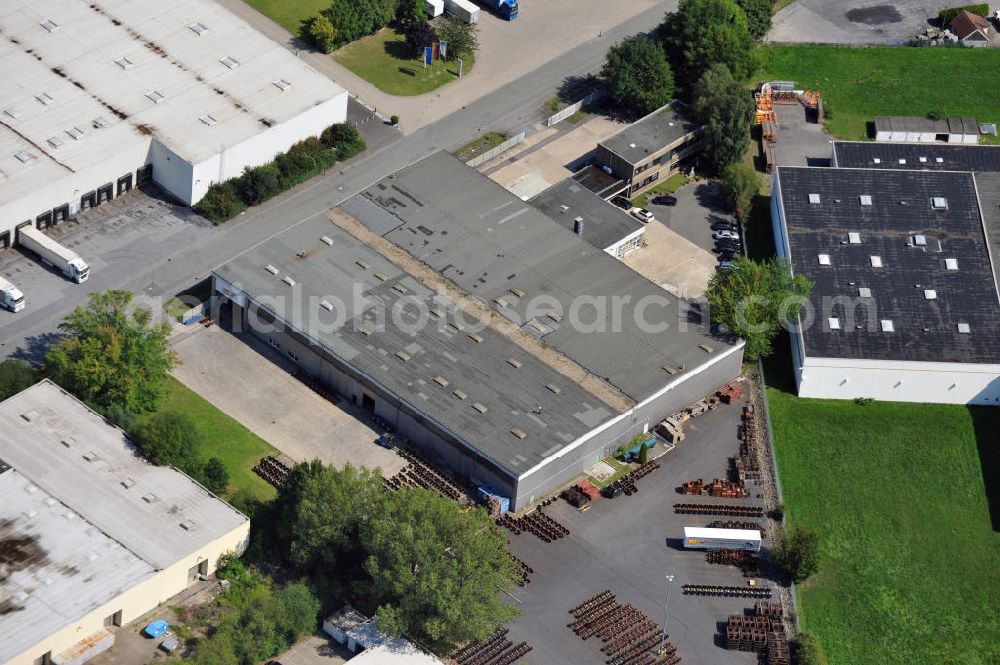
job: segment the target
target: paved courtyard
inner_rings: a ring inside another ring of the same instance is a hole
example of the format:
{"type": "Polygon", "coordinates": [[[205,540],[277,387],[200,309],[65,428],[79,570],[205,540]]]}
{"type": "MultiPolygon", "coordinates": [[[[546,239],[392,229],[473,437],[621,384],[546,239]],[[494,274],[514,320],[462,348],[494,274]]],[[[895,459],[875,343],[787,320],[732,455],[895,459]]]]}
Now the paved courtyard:
{"type": "Polygon", "coordinates": [[[766,38],[771,42],[859,44],[902,44],[929,26],[928,19],[936,18],[942,8],[949,5],[938,0],[890,0],[882,2],[878,0],[797,0],[775,14],[772,28],[766,38]]]}
{"type": "MultiPolygon", "coordinates": [[[[754,604],[750,599],[684,596],[680,585],[691,583],[745,585],[747,581],[735,567],[706,564],[704,554],[680,549],[683,526],[701,526],[720,518],[673,514],[673,503],[721,501],[679,495],[676,488],[689,479],[725,477],[729,456],[736,454],[740,406],[723,406],[686,423],[687,438],[659,460],[661,468],[637,482],[639,493],[612,499],[599,499],[583,514],[560,500],[545,508],[545,512],[571,530],[569,536],[547,544],[527,533],[515,536],[508,532],[512,552],[534,570],[530,583],[512,592],[523,614],[511,627],[509,640],[527,642],[534,647],[526,660],[538,664],[603,663],[599,640],[582,640],[568,628],[571,607],[608,588],[622,601],[634,605],[657,623],[662,623],[666,573],[675,576],[669,599],[668,634],[686,663],[721,665],[751,665],[757,661],[755,654],[725,650],[718,645],[718,623],[754,604]]],[[[759,506],[758,499],[741,500],[759,506]]]]}
{"type": "Polygon", "coordinates": [[[349,461],[356,466],[379,467],[387,478],[405,466],[403,458],[375,444],[378,434],[361,411],[342,400],[335,404],[321,397],[292,375],[293,367],[256,338],[246,334],[232,334],[214,325],[209,327],[196,326],[194,334],[181,333],[182,339],[172,344],[182,363],[173,371],[174,376],[197,393],[297,462],[317,459],[339,468],[349,461]]]}

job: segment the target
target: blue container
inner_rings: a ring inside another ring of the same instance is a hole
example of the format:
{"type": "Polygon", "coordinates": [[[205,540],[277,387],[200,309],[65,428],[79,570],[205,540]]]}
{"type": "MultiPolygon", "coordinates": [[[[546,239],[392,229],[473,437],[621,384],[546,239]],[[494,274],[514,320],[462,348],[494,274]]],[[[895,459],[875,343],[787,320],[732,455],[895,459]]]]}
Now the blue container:
{"type": "Polygon", "coordinates": [[[159,637],[166,633],[169,628],[169,624],[164,620],[156,620],[146,626],[143,631],[147,636],[154,639],[159,637]]]}
{"type": "Polygon", "coordinates": [[[481,503],[485,503],[490,498],[496,499],[500,505],[500,513],[503,514],[509,511],[510,500],[491,487],[487,486],[479,486],[477,492],[477,500],[481,503]]]}

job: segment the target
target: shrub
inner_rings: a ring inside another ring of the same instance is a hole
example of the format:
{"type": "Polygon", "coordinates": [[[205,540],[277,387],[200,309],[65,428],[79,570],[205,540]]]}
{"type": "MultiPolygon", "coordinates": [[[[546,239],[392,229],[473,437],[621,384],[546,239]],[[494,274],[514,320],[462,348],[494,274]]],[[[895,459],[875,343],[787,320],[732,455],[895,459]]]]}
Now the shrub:
{"type": "Polygon", "coordinates": [[[135,435],[136,442],[143,455],[153,463],[159,465],[172,465],[184,470],[200,469],[198,458],[198,451],[202,443],[203,439],[190,418],[180,413],[170,412],[156,413],[139,427],[135,435]]]}
{"type": "Polygon", "coordinates": [[[224,493],[227,488],[229,481],[229,474],[220,458],[216,457],[212,457],[205,465],[201,474],[201,481],[204,486],[216,495],[220,495],[224,493]]]}
{"type": "Polygon", "coordinates": [[[338,33],[337,29],[326,15],[322,14],[310,20],[307,30],[307,34],[310,40],[321,50],[325,53],[330,53],[337,48],[337,39],[338,33]]]}
{"type": "Polygon", "coordinates": [[[828,661],[822,649],[819,641],[814,635],[804,632],[800,632],[792,642],[790,650],[793,662],[797,665],[827,665],[828,661]]]}
{"type": "Polygon", "coordinates": [[[648,448],[647,443],[643,442],[640,448],[638,460],[640,464],[646,464],[648,461],[648,448]]]}
{"type": "Polygon", "coordinates": [[[36,373],[33,367],[25,361],[9,359],[0,363],[0,402],[32,385],[37,381],[36,373]]]}
{"type": "Polygon", "coordinates": [[[940,10],[938,17],[942,27],[946,27],[962,10],[984,17],[988,16],[989,12],[989,3],[979,3],[940,10]]]}
{"type": "Polygon", "coordinates": [[[257,205],[269,199],[281,191],[280,180],[280,170],[272,163],[259,166],[246,168],[242,176],[236,181],[235,185],[241,199],[248,205],[257,205]]]}
{"type": "Polygon", "coordinates": [[[339,123],[330,126],[322,133],[320,139],[322,143],[336,152],[337,157],[341,160],[346,160],[356,155],[365,149],[365,143],[356,127],[348,123],[339,123]]]}
{"type": "Polygon", "coordinates": [[[819,536],[802,525],[796,525],[781,533],[776,540],[774,552],[775,559],[797,584],[804,581],[817,571],[819,562],[819,536]]]}
{"type": "Polygon", "coordinates": [[[236,190],[234,180],[221,183],[215,183],[210,186],[205,196],[194,206],[194,210],[217,225],[234,217],[243,211],[246,207],[236,190]]]}
{"type": "Polygon", "coordinates": [[[390,118],[390,123],[393,127],[394,126],[398,125],[399,121],[399,116],[397,115],[392,115],[390,118]]]}

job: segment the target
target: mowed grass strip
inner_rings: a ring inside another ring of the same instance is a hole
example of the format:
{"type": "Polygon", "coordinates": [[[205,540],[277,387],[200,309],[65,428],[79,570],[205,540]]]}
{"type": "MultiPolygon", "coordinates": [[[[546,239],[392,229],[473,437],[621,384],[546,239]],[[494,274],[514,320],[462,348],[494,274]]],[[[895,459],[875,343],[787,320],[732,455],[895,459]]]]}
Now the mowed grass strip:
{"type": "Polygon", "coordinates": [[[203,436],[205,443],[201,456],[203,460],[219,456],[230,475],[229,496],[241,490],[247,491],[261,499],[271,499],[276,493],[275,489],[252,471],[252,467],[265,455],[277,453],[276,449],[235,420],[221,411],[171,375],[167,378],[165,393],[158,408],[159,412],[176,412],[188,416],[203,436]]]}
{"type": "MultiPolygon", "coordinates": [[[[875,115],[925,116],[932,111],[947,116],[974,116],[981,122],[1000,122],[1000,89],[996,74],[1000,69],[1000,49],[847,47],[814,45],[776,45],[759,48],[761,66],[755,80],[795,80],[798,88],[819,91],[832,113],[825,123],[832,135],[844,139],[865,139],[867,135],[866,123],[873,121],[875,115]]],[[[780,121],[781,105],[775,107],[780,121]]]]}
{"type": "MultiPolygon", "coordinates": [[[[355,74],[371,83],[387,94],[402,96],[413,96],[426,93],[457,79],[459,65],[455,60],[446,61],[440,60],[424,67],[422,60],[413,57],[403,35],[387,28],[346,45],[333,53],[334,59],[355,74]]],[[[474,64],[474,57],[464,58],[463,76],[470,73],[474,64]]]]}
{"type": "Polygon", "coordinates": [[[248,4],[261,13],[265,15],[295,35],[299,35],[304,22],[317,16],[321,11],[330,8],[330,0],[245,0],[248,4]]]}
{"type": "Polygon", "coordinates": [[[805,524],[821,535],[822,562],[819,574],[797,588],[802,628],[818,635],[832,665],[877,665],[926,663],[962,665],[1000,663],[1000,535],[992,525],[986,489],[995,493],[1000,455],[1000,408],[878,402],[864,406],[848,401],[806,400],[773,388],[767,390],[775,436],[778,467],[789,520],[805,524]]]}

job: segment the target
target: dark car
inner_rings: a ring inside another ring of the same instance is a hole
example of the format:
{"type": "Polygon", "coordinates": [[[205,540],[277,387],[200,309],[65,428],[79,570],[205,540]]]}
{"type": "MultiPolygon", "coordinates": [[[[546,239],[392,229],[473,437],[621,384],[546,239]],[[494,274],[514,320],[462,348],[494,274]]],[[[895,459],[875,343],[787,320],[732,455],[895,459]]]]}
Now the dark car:
{"type": "Polygon", "coordinates": [[[735,239],[721,239],[716,242],[716,247],[721,249],[726,248],[732,248],[739,249],[742,245],[740,241],[735,239]]]}
{"type": "Polygon", "coordinates": [[[629,210],[633,207],[630,199],[624,196],[618,196],[612,197],[611,202],[612,204],[625,210],[629,210]]]}
{"type": "Polygon", "coordinates": [[[650,201],[653,205],[670,206],[675,206],[677,203],[677,197],[670,195],[660,195],[652,198],[650,201]]]}
{"type": "Polygon", "coordinates": [[[712,224],[711,229],[714,231],[719,231],[723,230],[732,231],[738,231],[735,225],[728,222],[717,222],[712,224]]]}

